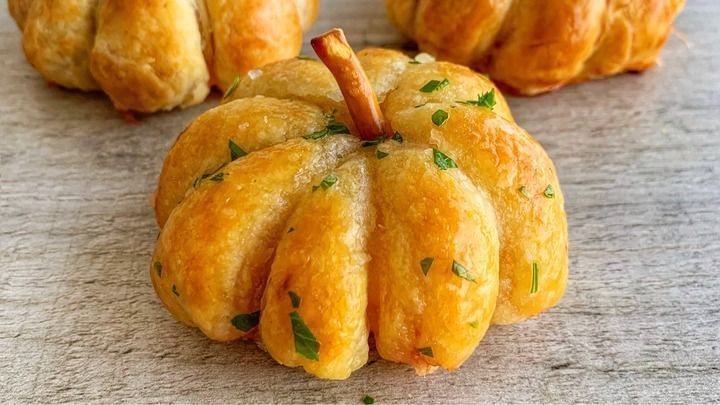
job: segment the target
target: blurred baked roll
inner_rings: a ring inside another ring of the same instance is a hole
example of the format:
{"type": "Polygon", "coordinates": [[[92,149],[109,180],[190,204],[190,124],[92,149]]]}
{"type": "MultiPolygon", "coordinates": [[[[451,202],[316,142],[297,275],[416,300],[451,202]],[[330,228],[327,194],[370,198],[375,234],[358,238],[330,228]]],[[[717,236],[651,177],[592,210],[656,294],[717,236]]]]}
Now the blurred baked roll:
{"type": "Polygon", "coordinates": [[[300,50],[303,32],[313,23],[317,13],[318,0],[201,0],[8,0],[9,11],[23,32],[22,45],[28,60],[48,82],[72,89],[104,91],[119,110],[148,113],[196,104],[204,100],[213,85],[225,90],[231,86],[236,75],[271,62],[296,56],[300,50]]]}
{"type": "Polygon", "coordinates": [[[403,33],[417,42],[420,49],[442,59],[471,66],[490,75],[492,79],[521,94],[532,95],[552,90],[566,84],[603,77],[629,71],[642,71],[654,65],[670,31],[672,23],[684,4],[685,0],[385,0],[390,18],[403,33]]]}

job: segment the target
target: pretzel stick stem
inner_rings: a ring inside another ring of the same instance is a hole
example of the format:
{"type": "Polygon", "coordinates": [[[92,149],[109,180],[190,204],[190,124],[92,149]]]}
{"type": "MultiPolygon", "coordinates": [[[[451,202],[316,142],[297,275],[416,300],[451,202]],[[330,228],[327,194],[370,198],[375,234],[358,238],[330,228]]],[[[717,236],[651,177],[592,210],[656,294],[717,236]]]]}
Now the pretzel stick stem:
{"type": "Polygon", "coordinates": [[[353,121],[362,140],[372,140],[385,135],[385,121],[376,96],[369,81],[356,55],[348,43],[342,30],[336,28],[311,40],[311,45],[318,56],[334,76],[343,95],[353,121]]]}

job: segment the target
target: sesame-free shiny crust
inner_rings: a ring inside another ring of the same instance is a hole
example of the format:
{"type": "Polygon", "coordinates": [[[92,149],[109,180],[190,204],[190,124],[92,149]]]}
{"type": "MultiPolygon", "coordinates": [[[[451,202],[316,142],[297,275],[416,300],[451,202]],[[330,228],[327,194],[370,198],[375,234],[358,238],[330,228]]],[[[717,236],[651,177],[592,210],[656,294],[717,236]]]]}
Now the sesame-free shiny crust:
{"type": "Polygon", "coordinates": [[[362,147],[334,78],[318,61],[294,59],[271,64],[242,79],[234,93],[220,106],[201,115],[180,136],[165,159],[155,200],[156,218],[162,228],[149,271],[159,296],[176,317],[217,340],[256,338],[281,365],[300,366],[321,378],[344,379],[367,361],[370,333],[382,358],[411,365],[421,375],[439,368],[455,370],[471,355],[492,323],[512,323],[534,316],[556,304],[565,291],[568,264],[567,225],[562,192],[553,164],[541,146],[514,122],[503,96],[488,79],[466,68],[445,62],[416,64],[399,52],[370,48],[357,53],[388,122],[404,139],[362,147]],[[318,344],[317,354],[297,351],[290,313],[302,318],[318,344]],[[258,327],[244,332],[232,326],[233,316],[260,313],[258,327]],[[460,103],[494,90],[496,105],[491,109],[460,103]],[[338,121],[344,123],[352,133],[307,138],[338,121]],[[448,78],[449,85],[431,93],[418,91],[426,82],[448,78]],[[230,163],[230,139],[249,154],[230,163]],[[430,117],[439,109],[448,112],[447,121],[439,128],[430,117]],[[458,166],[439,165],[435,160],[439,150],[458,166]],[[532,286],[534,262],[538,266],[537,293],[532,286]],[[549,185],[555,191],[551,198],[543,194],[549,185]],[[157,274],[154,262],[162,264],[162,275],[157,274]],[[290,292],[300,297],[299,304],[290,298],[290,292]]]}

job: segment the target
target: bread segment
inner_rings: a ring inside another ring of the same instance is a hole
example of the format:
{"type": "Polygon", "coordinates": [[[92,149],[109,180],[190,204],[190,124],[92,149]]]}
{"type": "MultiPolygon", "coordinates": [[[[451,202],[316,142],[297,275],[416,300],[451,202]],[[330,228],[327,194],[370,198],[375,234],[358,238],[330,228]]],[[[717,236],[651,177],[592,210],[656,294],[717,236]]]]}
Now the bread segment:
{"type": "Polygon", "coordinates": [[[295,0],[205,0],[211,21],[214,49],[214,71],[218,86],[224,91],[232,84],[235,77],[253,68],[262,66],[270,62],[294,57],[299,53],[301,45],[302,29],[300,17],[295,0]]]}
{"type": "Polygon", "coordinates": [[[95,15],[99,0],[34,0],[31,5],[30,2],[15,1],[10,3],[19,24],[24,24],[23,37],[23,48],[28,60],[41,74],[46,81],[66,87],[84,90],[96,90],[98,86],[90,71],[90,54],[95,38],[95,15]]]}
{"type": "Polygon", "coordinates": [[[478,190],[458,168],[444,170],[434,162],[435,149],[412,146],[400,146],[391,141],[377,148],[388,156],[374,161],[375,208],[377,212],[377,225],[370,239],[370,280],[368,290],[370,307],[368,314],[377,349],[383,358],[412,365],[420,375],[428,373],[438,366],[451,370],[460,366],[472,353],[488,328],[495,306],[498,288],[498,231],[492,206],[484,193],[478,190]]]}
{"type": "Polygon", "coordinates": [[[368,361],[368,328],[366,317],[368,288],[367,274],[370,257],[367,246],[370,233],[375,226],[370,187],[371,179],[366,156],[357,156],[335,169],[316,176],[288,220],[276,252],[269,280],[264,294],[260,325],[261,339],[271,355],[280,363],[291,367],[302,366],[305,370],[322,378],[344,379],[368,361]],[[316,361],[298,353],[289,314],[294,310],[305,322],[319,344],[316,361]],[[326,187],[319,186],[328,176],[334,176],[335,182],[326,187]]]}
{"type": "Polygon", "coordinates": [[[209,73],[205,62],[196,11],[193,5],[188,0],[103,0],[98,11],[96,39],[92,54],[91,69],[94,77],[109,96],[117,109],[150,112],[195,104],[205,99],[209,91],[209,73]]]}

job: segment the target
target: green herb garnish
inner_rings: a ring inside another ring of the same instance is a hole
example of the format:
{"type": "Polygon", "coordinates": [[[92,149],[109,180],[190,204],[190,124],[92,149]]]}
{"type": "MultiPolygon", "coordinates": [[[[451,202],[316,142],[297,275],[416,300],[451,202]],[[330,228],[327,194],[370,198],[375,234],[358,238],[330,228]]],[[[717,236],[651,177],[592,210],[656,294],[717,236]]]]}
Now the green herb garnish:
{"type": "Polygon", "coordinates": [[[381,136],[377,138],[372,140],[364,141],[361,143],[361,147],[366,148],[364,147],[369,147],[378,145],[384,142],[386,138],[383,136],[381,136]]]}
{"type": "Polygon", "coordinates": [[[418,352],[428,357],[434,357],[432,347],[424,347],[418,349],[418,352]]]}
{"type": "Polygon", "coordinates": [[[468,323],[468,325],[472,327],[473,328],[478,328],[479,326],[479,322],[478,320],[474,320],[474,321],[468,323]]]}
{"type": "Polygon", "coordinates": [[[244,332],[247,332],[256,327],[259,323],[260,312],[258,311],[256,312],[236,315],[231,321],[232,325],[237,329],[244,332]]]}
{"type": "Polygon", "coordinates": [[[533,294],[538,292],[538,283],[539,285],[538,278],[538,266],[537,261],[533,261],[532,268],[532,281],[530,293],[533,294]]]}
{"type": "Polygon", "coordinates": [[[471,275],[467,269],[459,263],[457,261],[453,260],[452,267],[452,272],[459,277],[468,281],[475,282],[475,278],[471,275]]]}
{"type": "Polygon", "coordinates": [[[544,196],[548,198],[554,198],[555,196],[555,192],[553,187],[549,184],[546,188],[543,193],[544,196]]]}
{"type": "Polygon", "coordinates": [[[414,59],[412,60],[411,60],[407,63],[412,64],[420,64],[422,63],[414,59]]]}
{"type": "Polygon", "coordinates": [[[154,264],[154,268],[156,272],[158,277],[161,277],[162,271],[162,264],[158,261],[157,260],[154,264]]]}
{"type": "Polygon", "coordinates": [[[288,295],[291,301],[292,306],[293,308],[297,308],[299,307],[301,302],[301,298],[298,294],[293,291],[288,291],[288,295]]]}
{"type": "Polygon", "coordinates": [[[424,106],[428,103],[426,102],[418,105],[415,105],[414,108],[419,108],[424,106]]]}
{"type": "Polygon", "coordinates": [[[228,142],[228,146],[230,151],[231,158],[231,162],[239,158],[247,155],[247,152],[240,147],[230,139],[228,142]]]}
{"type": "Polygon", "coordinates": [[[368,405],[373,405],[375,402],[374,398],[368,395],[365,395],[362,400],[363,404],[368,405]]]}
{"type": "Polygon", "coordinates": [[[527,199],[530,199],[530,197],[527,190],[525,186],[524,185],[518,188],[518,192],[527,199]]]}
{"type": "Polygon", "coordinates": [[[240,75],[236,75],[231,85],[226,91],[223,96],[223,100],[227,99],[229,97],[235,92],[239,85],[240,81],[240,75]]]}
{"type": "Polygon", "coordinates": [[[211,176],[211,174],[203,174],[202,176],[195,178],[195,180],[193,182],[193,188],[196,188],[202,181],[211,176]]]}
{"type": "Polygon", "coordinates": [[[179,297],[180,296],[179,292],[178,292],[175,284],[173,284],[172,287],[172,293],[177,296],[179,297]]]}
{"type": "Polygon", "coordinates": [[[221,172],[216,174],[211,177],[210,178],[211,181],[216,182],[218,183],[223,181],[225,173],[223,172],[221,172]]]}
{"type": "Polygon", "coordinates": [[[449,116],[449,114],[445,111],[440,109],[433,113],[432,117],[432,121],[436,126],[441,127],[447,120],[449,116]]]}
{"type": "Polygon", "coordinates": [[[428,93],[439,90],[449,85],[450,84],[449,79],[445,78],[441,80],[431,80],[424,85],[420,90],[421,92],[428,93]]]}
{"type": "Polygon", "coordinates": [[[455,161],[442,152],[434,148],[433,149],[433,158],[435,163],[441,170],[445,170],[458,167],[455,161]]]}
{"type": "Polygon", "coordinates": [[[296,59],[303,60],[316,61],[317,59],[313,57],[310,56],[300,55],[296,57],[298,58],[296,59]]]}
{"type": "Polygon", "coordinates": [[[378,150],[380,149],[376,150],[376,158],[378,159],[382,159],[390,155],[389,154],[389,153],[381,151],[382,150],[378,150]]]}
{"type": "Polygon", "coordinates": [[[397,142],[402,143],[404,142],[404,139],[400,133],[396,131],[393,136],[392,139],[397,142]]]}
{"type": "Polygon", "coordinates": [[[432,264],[434,260],[434,258],[430,257],[426,257],[420,261],[421,269],[424,275],[427,275],[432,264]]]}
{"type": "Polygon", "coordinates": [[[459,104],[474,105],[480,107],[487,108],[492,110],[496,104],[495,95],[495,89],[491,89],[491,90],[487,92],[482,94],[478,94],[478,99],[476,100],[458,101],[459,104]]]}
{"type": "Polygon", "coordinates": [[[305,323],[297,311],[292,311],[290,315],[291,322],[294,336],[295,348],[296,353],[310,360],[319,361],[319,354],[320,344],[305,323]]]}
{"type": "Polygon", "coordinates": [[[309,139],[316,140],[332,135],[345,134],[350,134],[349,129],[342,123],[335,120],[334,116],[330,116],[328,123],[324,129],[314,132],[308,135],[304,136],[305,139],[309,139]]]}
{"type": "Polygon", "coordinates": [[[324,190],[326,190],[331,187],[338,181],[338,177],[334,174],[329,174],[331,175],[326,176],[320,183],[319,185],[313,187],[312,191],[316,191],[317,189],[321,188],[324,190]]]}

